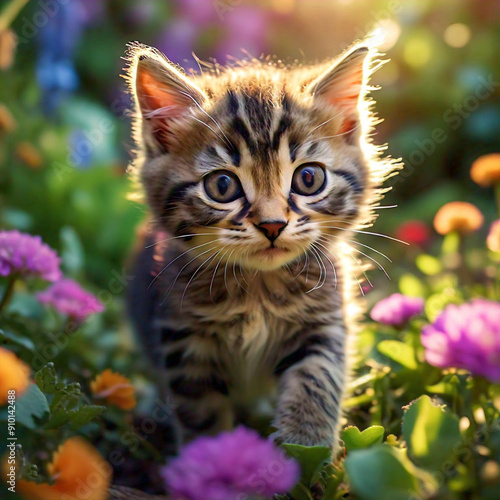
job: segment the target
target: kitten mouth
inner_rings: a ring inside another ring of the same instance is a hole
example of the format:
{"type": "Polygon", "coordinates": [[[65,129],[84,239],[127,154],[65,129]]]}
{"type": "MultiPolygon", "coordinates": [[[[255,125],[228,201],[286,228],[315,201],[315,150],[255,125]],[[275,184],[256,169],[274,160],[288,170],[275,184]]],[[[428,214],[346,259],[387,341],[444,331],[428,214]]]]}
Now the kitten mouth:
{"type": "Polygon", "coordinates": [[[254,253],[254,255],[262,257],[274,258],[275,257],[282,256],[290,252],[290,250],[285,248],[281,248],[273,246],[271,246],[266,248],[259,250],[254,253]]]}

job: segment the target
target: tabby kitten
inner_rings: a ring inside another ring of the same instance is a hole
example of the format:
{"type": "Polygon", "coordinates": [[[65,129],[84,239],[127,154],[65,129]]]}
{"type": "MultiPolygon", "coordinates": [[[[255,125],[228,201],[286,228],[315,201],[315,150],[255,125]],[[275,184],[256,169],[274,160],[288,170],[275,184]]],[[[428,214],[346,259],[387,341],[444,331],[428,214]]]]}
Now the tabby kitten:
{"type": "Polygon", "coordinates": [[[216,65],[199,76],[187,76],[157,50],[135,43],[129,50],[128,78],[136,109],[134,134],[138,152],[132,168],[139,179],[154,218],[156,237],[137,257],[136,276],[130,294],[130,311],[148,352],[161,369],[161,377],[176,404],[176,419],[182,440],[203,433],[218,433],[274,406],[275,442],[335,446],[347,375],[348,334],[358,316],[354,288],[359,286],[351,268],[351,232],[372,223],[374,203],[381,198],[381,182],[398,167],[367,139],[374,121],[367,98],[367,80],[375,64],[374,49],[363,43],[353,47],[334,62],[311,67],[283,67],[266,59],[224,68],[216,65]]]}

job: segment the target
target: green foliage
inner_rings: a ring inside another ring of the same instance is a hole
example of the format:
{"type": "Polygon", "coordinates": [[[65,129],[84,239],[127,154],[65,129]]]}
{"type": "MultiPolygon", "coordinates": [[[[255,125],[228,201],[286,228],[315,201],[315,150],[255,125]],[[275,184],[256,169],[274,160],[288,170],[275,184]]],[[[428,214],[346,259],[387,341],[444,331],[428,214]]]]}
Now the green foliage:
{"type": "Polygon", "coordinates": [[[433,403],[429,396],[423,395],[417,400],[412,402],[404,414],[402,427],[403,435],[408,447],[408,454],[417,465],[433,470],[439,470],[445,461],[453,457],[454,450],[458,448],[461,442],[458,417],[433,403]]]}
{"type": "MultiPolygon", "coordinates": [[[[431,498],[435,500],[498,500],[500,451],[500,387],[460,369],[442,370],[428,364],[419,338],[423,327],[434,320],[448,304],[460,304],[478,296],[500,301],[500,255],[485,249],[486,226],[497,217],[491,192],[471,183],[469,165],[482,152],[499,151],[500,101],[498,89],[464,117],[455,110],[476,95],[479,79],[496,73],[500,36],[495,9],[486,2],[461,1],[451,9],[442,2],[398,2],[357,0],[350,2],[319,2],[303,2],[299,16],[286,23],[281,12],[269,27],[269,52],[295,59],[298,46],[311,60],[332,57],[332,48],[345,43],[344,31],[317,29],[315,19],[333,19],[341,15],[343,25],[364,30],[377,19],[389,16],[402,26],[397,43],[387,54],[392,60],[374,75],[373,84],[383,86],[376,96],[380,117],[389,117],[377,131],[376,143],[388,142],[390,155],[404,159],[408,169],[396,180],[389,180],[385,205],[399,204],[398,210],[383,210],[372,232],[393,236],[401,223],[415,218],[430,224],[438,208],[451,200],[466,199],[480,206],[486,221],[481,230],[462,239],[454,231],[443,238],[433,233],[424,245],[399,246],[394,241],[360,234],[360,240],[391,258],[389,283],[379,271],[367,271],[374,286],[364,299],[369,306],[394,291],[425,298],[424,314],[397,328],[367,321],[355,347],[354,377],[344,406],[346,422],[341,434],[345,447],[332,457],[329,448],[283,445],[288,454],[298,459],[303,477],[291,494],[294,500],[339,500],[347,495],[354,500],[403,500],[431,498]],[[469,25],[473,35],[468,45],[458,50],[442,41],[444,25],[457,22],[469,25]],[[418,57],[407,57],[415,46],[430,54],[426,65],[414,65],[418,57]],[[431,143],[436,128],[444,131],[446,141],[431,143]],[[450,117],[461,122],[455,128],[450,117]]],[[[123,300],[127,281],[120,280],[135,242],[135,227],[143,220],[145,209],[127,199],[133,188],[125,169],[129,158],[130,130],[128,117],[112,113],[109,96],[118,94],[119,59],[128,40],[159,40],[178,10],[173,2],[149,2],[142,13],[149,21],[136,21],[132,2],[107,1],[97,25],[87,29],[74,57],[81,85],[52,118],[44,115],[41,108],[42,91],[35,79],[38,38],[20,42],[13,67],[2,71],[0,99],[18,125],[10,130],[0,127],[0,229],[17,229],[38,235],[60,253],[64,275],[76,279],[105,302],[106,312],[73,329],[67,329],[66,319],[40,305],[34,294],[47,286],[40,281],[17,282],[15,292],[1,316],[0,344],[31,366],[35,383],[17,401],[19,477],[47,483],[46,465],[51,454],[70,436],[81,435],[96,445],[106,458],[118,451],[125,460],[114,470],[117,481],[131,478],[145,484],[156,476],[167,445],[139,429],[134,419],[140,414],[149,415],[156,401],[155,378],[131,338],[123,300]],[[140,408],[135,415],[94,403],[89,381],[109,367],[129,373],[140,392],[140,408]],[[74,132],[97,132],[104,121],[110,128],[92,147],[92,161],[85,167],[72,160],[74,132]],[[28,142],[42,159],[36,167],[20,157],[18,147],[28,142]]],[[[200,30],[196,51],[203,59],[213,56],[227,23],[200,30]]],[[[20,16],[8,23],[20,36],[24,24],[39,11],[39,2],[30,2],[20,16]]],[[[4,428],[8,409],[1,407],[0,427],[4,428]]],[[[0,276],[0,300],[8,282],[0,276]]]]}
{"type": "Polygon", "coordinates": [[[331,450],[326,447],[308,447],[290,444],[283,444],[283,447],[288,455],[297,460],[301,468],[301,480],[302,486],[309,488],[315,484],[318,480],[324,467],[331,462],[331,450]]]}
{"type": "Polygon", "coordinates": [[[418,481],[415,476],[413,468],[402,452],[386,444],[381,444],[368,449],[353,451],[345,461],[345,467],[354,493],[364,500],[407,500],[411,498],[420,498],[418,481]]]}
{"type": "Polygon", "coordinates": [[[377,344],[377,349],[387,357],[398,363],[404,367],[413,370],[417,369],[418,365],[417,363],[415,349],[410,345],[406,343],[395,340],[384,340],[377,344]]]}
{"type": "Polygon", "coordinates": [[[356,450],[363,449],[382,442],[384,432],[384,428],[381,426],[374,425],[360,432],[358,428],[354,426],[349,426],[343,430],[342,437],[346,450],[349,452],[356,450]]]}
{"type": "Polygon", "coordinates": [[[37,384],[32,384],[29,388],[19,399],[16,403],[16,421],[31,429],[37,428],[41,419],[46,417],[50,412],[48,403],[46,397],[40,390],[37,384]]]}

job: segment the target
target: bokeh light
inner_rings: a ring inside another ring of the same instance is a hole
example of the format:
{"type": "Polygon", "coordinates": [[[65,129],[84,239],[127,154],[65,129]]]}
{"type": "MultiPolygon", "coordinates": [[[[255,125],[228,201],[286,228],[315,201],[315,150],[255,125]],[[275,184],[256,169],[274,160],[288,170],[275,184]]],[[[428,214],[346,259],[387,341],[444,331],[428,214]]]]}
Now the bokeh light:
{"type": "Polygon", "coordinates": [[[418,68],[424,66],[429,60],[431,56],[432,50],[431,46],[425,39],[418,37],[414,37],[407,42],[404,51],[404,58],[408,65],[418,68]]]}
{"type": "Polygon", "coordinates": [[[444,32],[443,36],[446,43],[452,47],[456,48],[460,48],[465,46],[470,41],[471,37],[471,32],[470,28],[466,25],[461,23],[455,23],[448,26],[444,32]]]}
{"type": "Polygon", "coordinates": [[[401,28],[399,24],[395,21],[391,19],[385,19],[378,22],[376,26],[374,31],[374,35],[376,39],[379,50],[384,52],[389,50],[395,45],[398,40],[401,33],[401,28]]]}

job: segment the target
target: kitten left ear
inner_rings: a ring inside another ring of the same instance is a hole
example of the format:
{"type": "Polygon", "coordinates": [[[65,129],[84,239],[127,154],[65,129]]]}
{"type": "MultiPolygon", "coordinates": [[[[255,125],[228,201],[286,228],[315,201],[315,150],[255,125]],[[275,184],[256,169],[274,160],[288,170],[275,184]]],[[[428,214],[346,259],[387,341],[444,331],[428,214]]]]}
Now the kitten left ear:
{"type": "Polygon", "coordinates": [[[172,126],[174,120],[188,115],[190,108],[204,104],[207,98],[203,91],[197,87],[162,54],[153,48],[141,45],[131,45],[129,53],[130,65],[128,73],[130,86],[135,98],[137,109],[139,111],[137,128],[146,144],[154,151],[162,150],[167,151],[170,143],[175,140],[175,132],[172,126]]]}
{"type": "Polygon", "coordinates": [[[350,51],[334,65],[310,84],[308,90],[314,96],[314,100],[321,104],[326,103],[337,109],[343,121],[339,133],[347,135],[358,127],[359,119],[359,104],[364,95],[368,70],[367,66],[369,47],[362,46],[350,51]]]}

